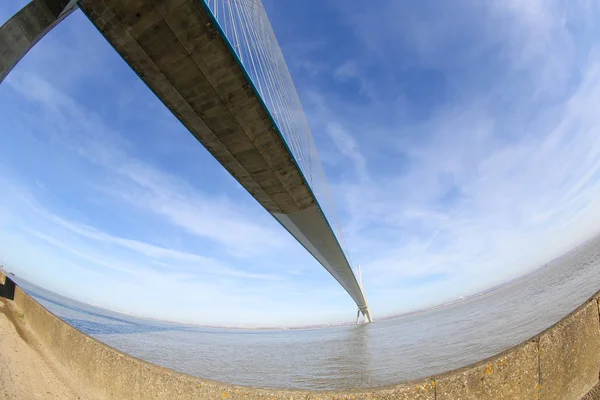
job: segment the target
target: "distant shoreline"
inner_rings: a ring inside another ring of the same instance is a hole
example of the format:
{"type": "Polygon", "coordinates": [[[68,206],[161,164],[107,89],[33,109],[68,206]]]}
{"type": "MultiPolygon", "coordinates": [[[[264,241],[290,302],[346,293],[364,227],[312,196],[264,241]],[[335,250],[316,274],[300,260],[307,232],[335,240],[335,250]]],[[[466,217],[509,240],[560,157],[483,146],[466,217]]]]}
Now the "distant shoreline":
{"type": "MultiPolygon", "coordinates": [[[[25,289],[27,292],[29,286],[51,293],[55,296],[83,305],[141,320],[150,321],[202,328],[215,329],[221,329],[243,331],[295,331],[325,329],[330,328],[346,327],[356,325],[355,321],[340,322],[342,323],[288,326],[243,327],[239,326],[213,325],[207,325],[199,323],[186,322],[142,316],[121,311],[114,310],[97,305],[83,302],[67,297],[50,290],[46,289],[12,273],[5,268],[0,266],[0,272],[9,275],[17,280],[25,283],[25,289]]],[[[543,269],[590,242],[599,237],[595,236],[544,264],[526,273],[508,281],[491,287],[485,290],[472,294],[441,303],[436,305],[396,314],[379,317],[374,320],[375,323],[414,316],[448,307],[483,296],[500,289],[518,280],[522,279],[543,269]]],[[[38,293],[33,290],[29,293],[38,298],[38,293]]]]}

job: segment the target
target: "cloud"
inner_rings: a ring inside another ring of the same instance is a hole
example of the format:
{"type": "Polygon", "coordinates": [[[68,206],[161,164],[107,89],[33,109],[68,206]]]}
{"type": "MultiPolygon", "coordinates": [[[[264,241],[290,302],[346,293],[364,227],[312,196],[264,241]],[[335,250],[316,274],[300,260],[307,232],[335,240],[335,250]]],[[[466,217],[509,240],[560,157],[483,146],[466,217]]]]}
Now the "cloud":
{"type": "Polygon", "coordinates": [[[353,137],[346,132],[339,124],[334,123],[330,123],[327,128],[327,132],[331,138],[339,152],[345,156],[351,159],[354,165],[356,176],[357,179],[362,182],[368,179],[368,172],[365,158],[361,153],[356,142],[353,137]]]}
{"type": "MultiPolygon", "coordinates": [[[[150,263],[159,260],[165,260],[169,262],[160,262],[161,266],[170,269],[182,267],[181,262],[189,263],[188,269],[192,269],[205,274],[230,276],[253,279],[282,280],[281,276],[273,274],[261,274],[253,273],[229,267],[214,259],[196,254],[183,252],[135,240],[123,238],[111,235],[92,227],[65,220],[55,215],[50,214],[46,211],[37,209],[36,212],[50,221],[78,235],[78,236],[98,242],[117,246],[127,250],[130,250],[148,258],[150,263]]],[[[38,236],[42,236],[39,232],[33,232],[38,236]]],[[[42,238],[48,241],[47,237],[42,238]]]]}
{"type": "Polygon", "coordinates": [[[132,162],[121,166],[118,171],[120,175],[139,185],[143,190],[139,192],[120,193],[123,198],[140,208],[144,207],[159,215],[166,217],[171,223],[195,235],[208,238],[230,249],[232,253],[241,256],[263,253],[272,251],[289,243],[281,240],[281,233],[272,226],[267,227],[256,222],[247,216],[247,208],[236,206],[227,197],[217,198],[211,198],[205,195],[201,195],[187,184],[162,173],[145,164],[132,162]]]}
{"type": "Polygon", "coordinates": [[[213,258],[160,246],[137,240],[129,239],[109,234],[97,228],[62,218],[40,205],[34,193],[23,184],[8,176],[5,171],[0,177],[3,189],[12,196],[9,204],[5,201],[0,211],[9,210],[20,213],[16,215],[4,214],[3,225],[12,223],[21,227],[19,229],[57,248],[64,250],[68,253],[108,269],[114,269],[134,275],[152,271],[143,265],[159,264],[166,274],[172,274],[181,271],[200,273],[205,275],[271,280],[283,280],[282,275],[254,273],[231,267],[213,258]],[[128,251],[118,253],[119,259],[108,255],[115,254],[115,249],[128,251]],[[108,250],[105,254],[96,251],[100,248],[108,250]],[[125,263],[127,259],[132,260],[129,264],[125,263]]]}
{"type": "Polygon", "coordinates": [[[112,177],[108,186],[98,188],[109,194],[129,202],[137,209],[144,209],[164,218],[170,223],[192,234],[215,242],[232,253],[241,256],[272,251],[276,248],[285,246],[280,233],[273,222],[267,227],[256,220],[265,220],[264,216],[258,217],[257,211],[251,211],[246,207],[233,204],[227,197],[202,193],[183,180],[130,156],[125,149],[133,147],[123,136],[115,132],[96,115],[77,104],[70,98],[36,75],[16,72],[8,82],[11,88],[41,108],[49,123],[55,127],[54,142],[70,149],[86,160],[104,169],[112,177]],[[73,130],[80,132],[78,138],[66,133],[73,130]]]}

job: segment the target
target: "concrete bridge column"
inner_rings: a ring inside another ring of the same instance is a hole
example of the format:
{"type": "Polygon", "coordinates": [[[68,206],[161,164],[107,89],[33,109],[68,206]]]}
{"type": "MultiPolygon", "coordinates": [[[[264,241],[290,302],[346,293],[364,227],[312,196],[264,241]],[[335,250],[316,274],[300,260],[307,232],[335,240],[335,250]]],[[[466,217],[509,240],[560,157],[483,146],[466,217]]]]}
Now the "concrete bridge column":
{"type": "Polygon", "coordinates": [[[76,6],[76,1],[72,0],[34,0],[16,14],[0,28],[0,84],[11,70],[40,39],[74,10],[76,6]]]}
{"type": "Polygon", "coordinates": [[[368,306],[361,310],[365,319],[365,320],[367,323],[371,323],[372,322],[372,318],[368,306]]]}

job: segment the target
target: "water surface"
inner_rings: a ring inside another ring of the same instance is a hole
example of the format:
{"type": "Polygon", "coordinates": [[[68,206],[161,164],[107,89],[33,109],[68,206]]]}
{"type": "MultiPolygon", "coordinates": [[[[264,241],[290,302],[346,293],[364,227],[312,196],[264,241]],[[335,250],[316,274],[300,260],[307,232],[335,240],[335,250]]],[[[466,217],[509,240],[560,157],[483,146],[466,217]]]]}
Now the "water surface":
{"type": "Polygon", "coordinates": [[[145,360],[200,377],[249,386],[312,389],[343,389],[381,386],[424,377],[467,365],[498,353],[531,337],[560,320],[600,289],[600,239],[596,239],[531,274],[488,293],[445,307],[413,315],[368,324],[323,329],[266,331],[206,328],[134,318],[72,301],[18,280],[41,303],[64,320],[101,341],[145,360]]]}

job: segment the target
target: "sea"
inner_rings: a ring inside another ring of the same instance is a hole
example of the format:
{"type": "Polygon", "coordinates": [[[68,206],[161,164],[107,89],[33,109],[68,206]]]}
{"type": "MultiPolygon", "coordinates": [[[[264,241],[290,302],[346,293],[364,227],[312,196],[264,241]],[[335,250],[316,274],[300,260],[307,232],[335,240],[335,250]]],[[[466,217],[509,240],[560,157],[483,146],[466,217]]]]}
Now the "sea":
{"type": "Polygon", "coordinates": [[[128,316],[71,300],[33,285],[16,277],[16,281],[32,296],[67,323],[103,342],[120,350],[150,362],[203,378],[247,386],[320,390],[377,387],[425,377],[468,365],[498,353],[531,338],[566,316],[600,289],[600,238],[596,238],[527,275],[474,297],[433,309],[367,324],[310,329],[268,330],[253,330],[214,328],[157,321],[128,316]]]}

